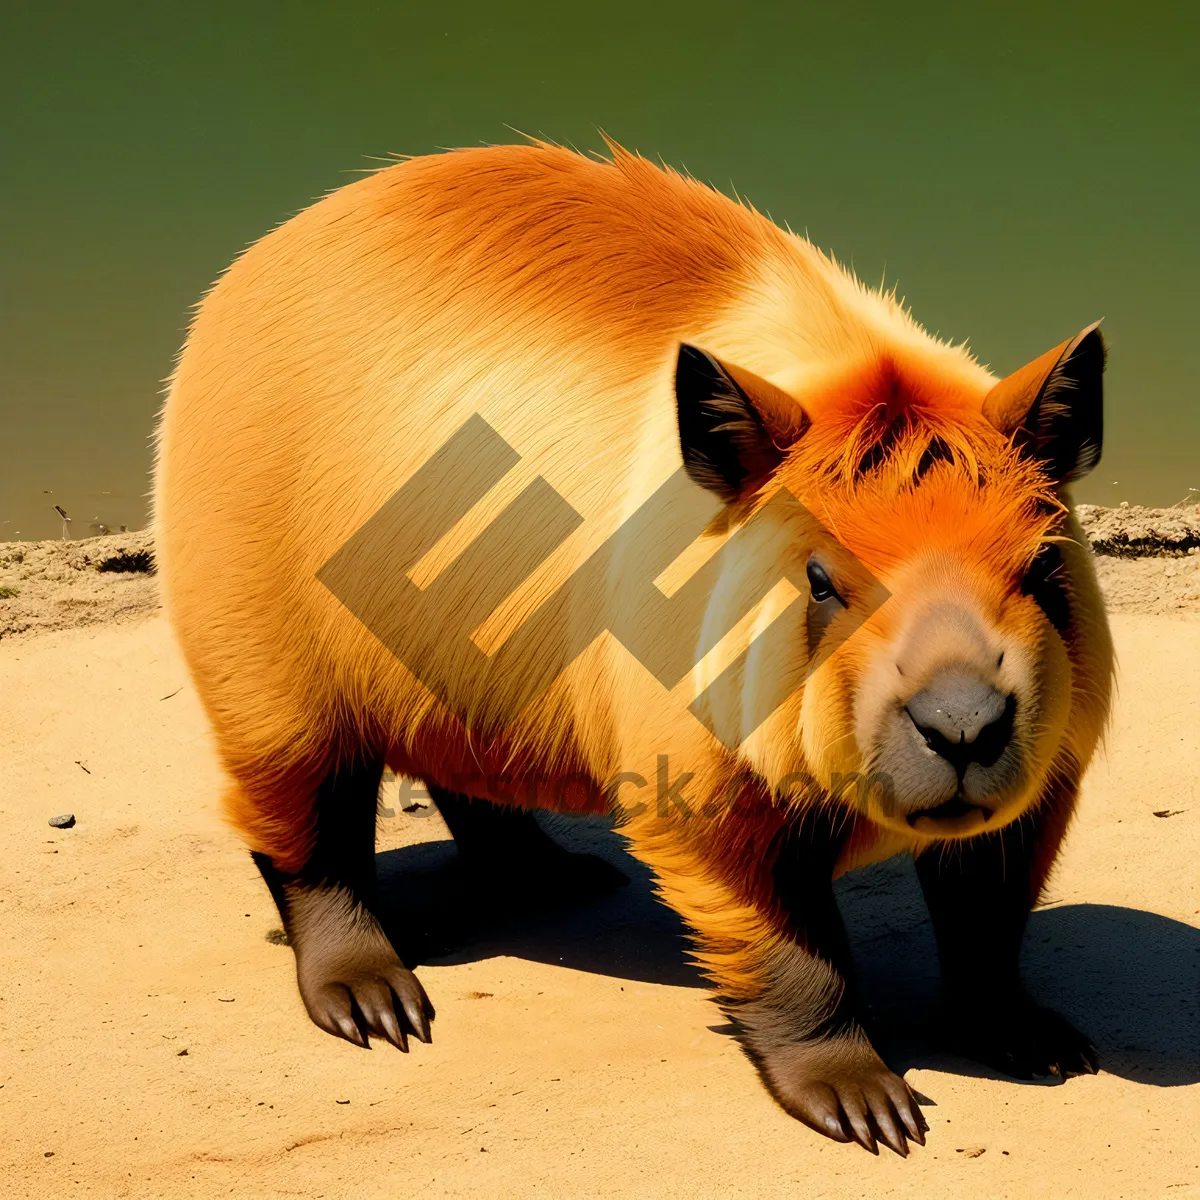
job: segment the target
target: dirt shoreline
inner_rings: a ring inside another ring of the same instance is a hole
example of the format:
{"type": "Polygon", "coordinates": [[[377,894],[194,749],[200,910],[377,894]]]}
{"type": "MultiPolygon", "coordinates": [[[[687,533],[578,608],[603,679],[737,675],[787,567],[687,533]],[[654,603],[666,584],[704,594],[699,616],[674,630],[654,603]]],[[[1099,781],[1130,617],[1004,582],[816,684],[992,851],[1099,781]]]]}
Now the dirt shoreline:
{"type": "MultiPolygon", "coordinates": [[[[160,611],[161,603],[153,569],[153,536],[148,530],[70,541],[0,542],[0,639],[135,619],[160,611]]],[[[1110,611],[1164,615],[1200,614],[1200,507],[1156,509],[1137,506],[1114,508],[1080,505],[1076,510],[1095,553],[1098,576],[1110,611]]]]}

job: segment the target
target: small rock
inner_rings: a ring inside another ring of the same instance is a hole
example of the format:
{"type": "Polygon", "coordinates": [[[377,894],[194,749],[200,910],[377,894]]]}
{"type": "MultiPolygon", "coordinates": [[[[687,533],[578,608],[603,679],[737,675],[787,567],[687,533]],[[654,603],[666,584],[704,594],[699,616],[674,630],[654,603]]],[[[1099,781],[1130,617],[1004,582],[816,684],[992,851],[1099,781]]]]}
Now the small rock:
{"type": "Polygon", "coordinates": [[[276,945],[289,945],[290,943],[287,933],[282,929],[275,928],[268,931],[264,938],[270,943],[276,945]]]}
{"type": "Polygon", "coordinates": [[[177,1056],[188,1056],[188,1049],[185,1048],[178,1052],[177,1051],[177,1056]]]}
{"type": "Polygon", "coordinates": [[[73,827],[76,822],[75,814],[67,813],[50,818],[48,823],[51,827],[63,829],[67,829],[73,827]]]}

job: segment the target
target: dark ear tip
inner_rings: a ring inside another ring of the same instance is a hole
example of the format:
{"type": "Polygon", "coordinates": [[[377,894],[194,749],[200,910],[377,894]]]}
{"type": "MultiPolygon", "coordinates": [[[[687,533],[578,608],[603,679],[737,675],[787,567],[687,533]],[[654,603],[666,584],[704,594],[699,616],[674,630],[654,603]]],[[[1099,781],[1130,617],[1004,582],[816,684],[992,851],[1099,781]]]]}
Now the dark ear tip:
{"type": "Polygon", "coordinates": [[[1101,374],[1106,368],[1108,351],[1107,342],[1100,329],[1101,321],[1096,321],[1080,333],[1075,342],[1071,357],[1077,356],[1091,358],[1095,361],[1101,374]]]}
{"type": "Polygon", "coordinates": [[[702,400],[716,391],[733,387],[732,382],[719,362],[706,352],[687,343],[680,343],[675,374],[677,400],[682,403],[688,400],[702,400]]]}
{"type": "Polygon", "coordinates": [[[677,372],[701,370],[710,375],[716,369],[717,365],[710,355],[698,348],[685,342],[681,342],[679,348],[677,359],[677,372]]]}

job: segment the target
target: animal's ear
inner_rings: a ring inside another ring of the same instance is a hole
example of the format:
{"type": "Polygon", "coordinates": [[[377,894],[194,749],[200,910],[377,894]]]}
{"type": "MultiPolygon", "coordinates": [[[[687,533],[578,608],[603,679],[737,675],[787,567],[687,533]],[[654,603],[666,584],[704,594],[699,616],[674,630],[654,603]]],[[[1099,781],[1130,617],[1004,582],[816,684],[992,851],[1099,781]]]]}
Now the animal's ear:
{"type": "Polygon", "coordinates": [[[798,403],[780,389],[751,372],[730,366],[694,346],[680,345],[675,382],[680,443],[686,471],[692,480],[729,503],[769,476],[780,463],[787,447],[798,438],[809,423],[798,403]]]}
{"type": "Polygon", "coordinates": [[[997,383],[984,400],[983,412],[989,421],[1003,433],[1010,435],[1027,453],[1043,462],[1052,478],[1064,483],[1079,479],[1095,466],[1101,455],[1103,436],[1103,376],[1107,350],[1096,323],[997,383]]]}

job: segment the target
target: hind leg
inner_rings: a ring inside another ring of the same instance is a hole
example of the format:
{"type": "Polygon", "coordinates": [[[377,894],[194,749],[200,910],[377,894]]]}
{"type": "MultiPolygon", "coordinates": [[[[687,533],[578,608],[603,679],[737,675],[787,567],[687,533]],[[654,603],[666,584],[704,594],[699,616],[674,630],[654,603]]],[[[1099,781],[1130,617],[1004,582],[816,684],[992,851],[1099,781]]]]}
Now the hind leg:
{"type": "Polygon", "coordinates": [[[543,899],[551,903],[581,903],[613,891],[629,882],[623,873],[598,855],[569,852],[545,833],[531,811],[501,806],[429,784],[428,791],[453,836],[462,862],[474,882],[494,898],[525,904],[543,899]]]}
{"type": "Polygon", "coordinates": [[[383,768],[382,758],[347,762],[331,770],[318,786],[313,802],[316,834],[312,850],[298,872],[282,871],[265,852],[252,853],[277,905],[295,952],[299,990],[312,1021],[328,1032],[368,1049],[368,1036],[381,1037],[406,1052],[409,1032],[428,1043],[433,1009],[415,975],[404,966],[381,927],[376,914],[375,834],[377,795],[383,768]]]}

